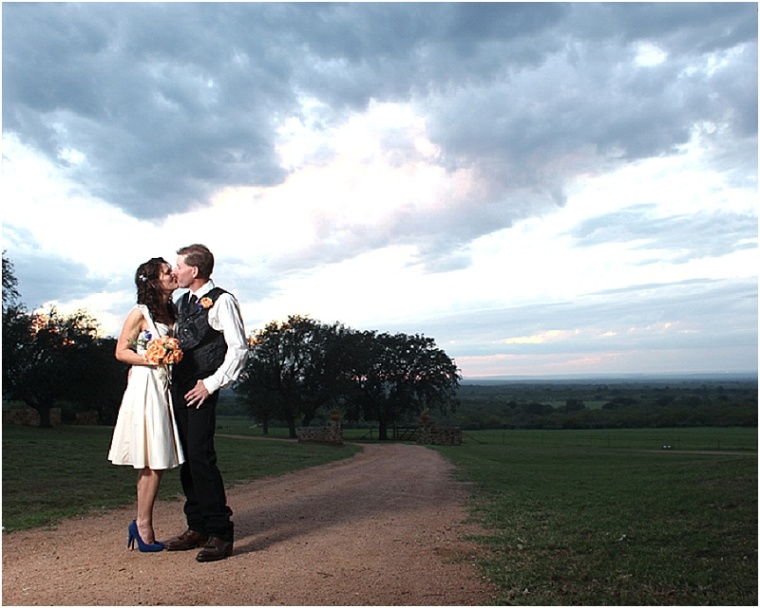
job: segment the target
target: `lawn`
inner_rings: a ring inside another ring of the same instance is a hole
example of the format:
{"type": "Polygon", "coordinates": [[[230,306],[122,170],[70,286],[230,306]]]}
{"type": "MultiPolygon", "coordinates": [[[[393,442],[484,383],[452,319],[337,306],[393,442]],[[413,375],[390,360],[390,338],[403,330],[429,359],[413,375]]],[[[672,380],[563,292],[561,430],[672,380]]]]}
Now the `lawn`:
{"type": "MultiPolygon", "coordinates": [[[[54,429],[42,429],[9,425],[3,425],[3,530],[8,531],[54,524],[62,518],[105,509],[134,502],[136,473],[131,467],[115,466],[106,460],[113,430],[109,427],[65,425],[54,429]]],[[[248,441],[223,436],[224,432],[240,431],[241,421],[221,423],[216,442],[220,469],[228,487],[241,481],[282,474],[348,457],[361,449],[353,445],[333,446],[277,441],[248,441]]],[[[162,481],[160,498],[172,500],[181,494],[178,469],[167,471],[162,481]]]]}
{"type": "Polygon", "coordinates": [[[438,448],[458,466],[460,476],[476,483],[472,506],[475,519],[483,523],[489,532],[477,538],[486,550],[479,565],[501,591],[496,604],[554,605],[757,605],[757,429],[736,429],[678,429],[595,431],[496,431],[471,433],[462,447],[438,448]]]}

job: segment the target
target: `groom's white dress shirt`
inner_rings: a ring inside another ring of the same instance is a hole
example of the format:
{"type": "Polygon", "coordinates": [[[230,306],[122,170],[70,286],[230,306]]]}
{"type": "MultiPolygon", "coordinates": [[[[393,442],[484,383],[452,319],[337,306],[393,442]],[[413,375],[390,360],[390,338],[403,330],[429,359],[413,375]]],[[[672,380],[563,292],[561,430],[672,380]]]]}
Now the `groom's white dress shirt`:
{"type": "MultiPolygon", "coordinates": [[[[208,312],[208,321],[210,326],[223,334],[227,347],[227,351],[220,367],[210,376],[201,380],[210,394],[220,389],[228,386],[237,379],[245,365],[248,354],[248,347],[241,313],[238,302],[232,294],[225,292],[218,297],[214,305],[208,312]]],[[[190,296],[195,295],[199,301],[210,291],[215,287],[214,281],[210,280],[195,292],[190,292],[190,296]]]]}

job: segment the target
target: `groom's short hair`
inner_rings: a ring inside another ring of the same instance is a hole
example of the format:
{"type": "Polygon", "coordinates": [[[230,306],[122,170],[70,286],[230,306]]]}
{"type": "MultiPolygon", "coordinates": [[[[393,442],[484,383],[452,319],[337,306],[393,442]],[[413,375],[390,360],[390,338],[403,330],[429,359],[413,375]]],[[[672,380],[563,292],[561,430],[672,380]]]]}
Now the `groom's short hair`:
{"type": "Polygon", "coordinates": [[[189,266],[193,266],[198,268],[198,274],[200,278],[209,279],[212,273],[214,266],[214,257],[211,251],[205,245],[199,244],[194,244],[180,248],[176,254],[185,256],[185,263],[189,266]]]}

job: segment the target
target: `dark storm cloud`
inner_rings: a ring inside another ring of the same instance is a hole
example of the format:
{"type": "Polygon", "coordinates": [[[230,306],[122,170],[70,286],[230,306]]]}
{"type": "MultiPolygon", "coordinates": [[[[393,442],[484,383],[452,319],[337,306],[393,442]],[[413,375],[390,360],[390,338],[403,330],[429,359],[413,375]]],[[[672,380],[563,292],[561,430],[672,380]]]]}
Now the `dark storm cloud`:
{"type": "Polygon", "coordinates": [[[128,278],[119,277],[116,284],[112,280],[101,278],[90,278],[87,268],[84,264],[72,262],[60,257],[41,252],[28,252],[12,259],[15,275],[18,279],[18,289],[23,303],[28,309],[35,310],[51,299],[51,294],[55,294],[54,298],[61,301],[83,300],[94,293],[100,293],[110,289],[120,289],[133,290],[133,285],[128,278]]]}
{"type": "MultiPolygon", "coordinates": [[[[719,145],[734,152],[740,139],[757,137],[757,10],[754,4],[567,4],[479,3],[415,4],[209,3],[23,4],[3,4],[3,126],[62,165],[69,162],[68,173],[91,192],[139,217],[158,217],[205,203],[222,186],[274,186],[287,176],[274,151],[276,128],[284,118],[299,114],[301,97],[316,97],[324,106],[320,119],[325,127],[345,119],[346,111],[364,109],[370,101],[411,101],[427,114],[429,132],[447,167],[472,167],[489,187],[467,210],[449,207],[443,216],[415,223],[399,215],[394,240],[423,238],[422,254],[436,260],[469,240],[564,202],[564,183],[575,174],[625,160],[667,154],[688,140],[695,125],[708,122],[725,126],[719,145]],[[652,43],[668,55],[662,64],[643,67],[634,62],[638,43],[652,43]],[[87,162],[74,164],[63,150],[83,151],[87,162]],[[708,70],[709,53],[716,54],[718,66],[708,70]]],[[[356,248],[368,245],[355,234],[356,248]]]]}

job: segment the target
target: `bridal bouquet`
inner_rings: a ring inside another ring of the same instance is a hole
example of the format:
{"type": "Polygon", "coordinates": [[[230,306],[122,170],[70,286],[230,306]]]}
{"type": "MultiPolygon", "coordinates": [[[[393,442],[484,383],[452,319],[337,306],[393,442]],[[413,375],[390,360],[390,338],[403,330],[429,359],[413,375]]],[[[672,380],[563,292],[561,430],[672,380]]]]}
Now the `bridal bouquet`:
{"type": "Polygon", "coordinates": [[[176,338],[165,336],[153,339],[148,343],[145,358],[149,364],[162,366],[178,363],[183,358],[183,353],[176,338]]]}

